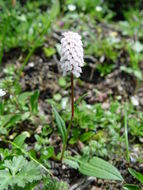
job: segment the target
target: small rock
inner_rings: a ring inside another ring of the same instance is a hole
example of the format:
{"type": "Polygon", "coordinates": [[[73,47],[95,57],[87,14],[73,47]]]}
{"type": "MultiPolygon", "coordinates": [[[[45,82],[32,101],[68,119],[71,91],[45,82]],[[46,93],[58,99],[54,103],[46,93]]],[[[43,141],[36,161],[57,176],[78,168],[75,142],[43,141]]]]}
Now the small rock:
{"type": "Polygon", "coordinates": [[[139,141],[143,143],[143,138],[141,137],[139,137],[139,141]]]}
{"type": "Polygon", "coordinates": [[[136,163],[137,159],[138,159],[138,155],[135,153],[131,153],[130,155],[130,159],[132,163],[136,163]]]}
{"type": "Polygon", "coordinates": [[[102,108],[106,110],[107,109],[111,106],[110,105],[108,102],[104,102],[102,105],[102,108]]]}
{"type": "Polygon", "coordinates": [[[29,67],[34,67],[34,62],[31,62],[29,63],[28,64],[29,67]]]}
{"type": "Polygon", "coordinates": [[[62,165],[62,169],[65,170],[67,168],[66,165],[62,165]]]}
{"type": "Polygon", "coordinates": [[[132,96],[131,99],[131,103],[135,106],[139,106],[139,102],[136,96],[132,96]]]}
{"type": "Polygon", "coordinates": [[[143,106],[143,98],[140,98],[139,101],[141,106],[143,106]]]}
{"type": "Polygon", "coordinates": [[[38,134],[40,134],[42,131],[42,125],[39,125],[35,132],[38,134]]]}

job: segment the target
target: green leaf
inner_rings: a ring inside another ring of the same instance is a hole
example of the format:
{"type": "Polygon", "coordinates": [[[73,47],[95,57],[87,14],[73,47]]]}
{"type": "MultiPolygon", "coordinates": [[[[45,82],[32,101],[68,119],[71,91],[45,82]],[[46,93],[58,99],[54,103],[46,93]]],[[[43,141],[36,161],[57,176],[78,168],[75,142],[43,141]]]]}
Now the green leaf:
{"type": "Polygon", "coordinates": [[[29,163],[23,156],[19,156],[17,157],[13,157],[13,159],[11,160],[6,160],[4,163],[5,170],[0,170],[0,189],[3,190],[8,189],[9,185],[10,187],[14,187],[16,185],[20,187],[24,187],[27,183],[31,183],[34,181],[40,180],[42,178],[41,173],[39,167],[35,163],[31,161],[29,163]]]}
{"type": "Polygon", "coordinates": [[[12,116],[10,120],[9,119],[9,123],[5,126],[8,128],[15,124],[19,121],[21,120],[21,115],[19,114],[15,114],[17,115],[12,116]]]}
{"type": "Polygon", "coordinates": [[[35,163],[39,165],[39,167],[43,168],[44,170],[52,176],[52,173],[41,163],[35,158],[34,157],[36,156],[33,157],[31,153],[30,151],[30,153],[25,150],[22,148],[18,146],[18,145],[11,141],[6,141],[9,143],[15,147],[15,148],[20,150],[23,154],[27,156],[35,163]]]}
{"type": "Polygon", "coordinates": [[[69,185],[67,183],[60,180],[61,181],[54,179],[45,178],[44,181],[44,186],[43,190],[69,190],[69,185]]]}
{"type": "Polygon", "coordinates": [[[58,93],[54,95],[53,98],[55,101],[60,101],[62,97],[61,94],[58,93]]]}
{"type": "Polygon", "coordinates": [[[106,161],[103,160],[97,157],[94,157],[92,158],[87,162],[88,161],[78,160],[80,164],[79,171],[83,174],[88,176],[92,176],[103,179],[116,180],[122,181],[123,179],[121,175],[117,169],[112,165],[106,161]]]}
{"type": "Polygon", "coordinates": [[[64,163],[75,169],[78,169],[79,168],[79,164],[75,161],[68,159],[64,158],[63,160],[63,164],[64,163]]]}
{"type": "Polygon", "coordinates": [[[125,186],[124,184],[123,190],[141,190],[138,186],[130,184],[126,184],[125,186]]]}
{"type": "Polygon", "coordinates": [[[77,99],[75,103],[75,107],[77,107],[80,102],[89,94],[87,93],[84,94],[77,99]]]}
{"type": "Polygon", "coordinates": [[[43,50],[46,57],[50,57],[56,53],[56,52],[55,48],[50,47],[48,48],[44,47],[43,50]]]}
{"type": "Polygon", "coordinates": [[[133,169],[132,168],[128,168],[128,170],[133,177],[134,177],[143,184],[143,175],[141,173],[137,172],[133,169]]]}
{"type": "Polygon", "coordinates": [[[56,46],[56,49],[59,55],[61,55],[60,51],[61,53],[61,44],[58,43],[54,46],[56,46]]]}
{"type": "Polygon", "coordinates": [[[4,109],[4,103],[0,101],[0,116],[3,115],[4,109]]]}
{"type": "Polygon", "coordinates": [[[134,74],[137,79],[142,80],[143,80],[142,72],[139,70],[134,70],[134,74]]]}
{"type": "Polygon", "coordinates": [[[16,114],[12,116],[10,116],[10,117],[8,121],[8,122],[5,127],[8,128],[12,127],[12,126],[17,124],[21,119],[21,115],[20,114],[16,114]]]}
{"type": "Polygon", "coordinates": [[[83,142],[86,141],[92,137],[95,133],[91,131],[89,132],[87,132],[83,134],[80,136],[80,140],[83,142]]]}
{"type": "Polygon", "coordinates": [[[20,94],[18,98],[18,100],[21,105],[25,105],[27,99],[31,97],[32,93],[30,92],[25,92],[21,94],[20,94]]]}
{"type": "Polygon", "coordinates": [[[12,116],[13,115],[8,114],[8,115],[1,116],[0,119],[0,125],[1,127],[5,127],[5,126],[10,120],[12,116]]]}
{"type": "Polygon", "coordinates": [[[63,143],[67,142],[66,141],[66,129],[65,122],[64,121],[58,113],[55,107],[54,106],[53,104],[52,106],[53,112],[55,117],[58,129],[60,134],[62,138],[63,143]]]}
{"type": "Polygon", "coordinates": [[[123,71],[136,77],[137,79],[142,80],[143,80],[142,74],[140,70],[136,70],[129,67],[123,66],[120,67],[121,71],[123,71]]]}
{"type": "Polygon", "coordinates": [[[139,53],[143,51],[143,44],[138,41],[137,41],[133,44],[132,48],[135,52],[139,53]]]}
{"type": "Polygon", "coordinates": [[[4,127],[9,128],[14,125],[18,123],[16,122],[18,122],[21,120],[21,116],[22,115],[18,114],[13,115],[9,114],[7,115],[1,116],[0,125],[0,127],[4,127]]]}
{"type": "MultiPolygon", "coordinates": [[[[2,149],[4,148],[0,148],[0,154],[1,160],[4,160],[8,157],[12,156],[12,154],[10,150],[6,148],[2,149]]],[[[0,169],[2,167],[3,169],[3,167],[0,163],[0,169]]]]}
{"type": "Polygon", "coordinates": [[[54,19],[57,15],[58,17],[58,15],[60,12],[60,5],[59,0],[53,0],[53,2],[50,12],[50,19],[54,19]]]}
{"type": "Polygon", "coordinates": [[[29,137],[29,133],[27,132],[23,132],[23,133],[19,135],[14,139],[14,143],[18,145],[19,147],[23,147],[21,146],[23,145],[26,138],[29,137]]]}
{"type": "Polygon", "coordinates": [[[66,85],[66,81],[64,77],[60,77],[58,81],[58,82],[61,87],[65,87],[66,85]]]}
{"type": "Polygon", "coordinates": [[[3,190],[7,190],[9,185],[13,186],[14,182],[15,183],[12,179],[12,177],[10,173],[8,172],[10,171],[2,170],[0,172],[0,189],[3,190]]]}
{"type": "Polygon", "coordinates": [[[38,102],[39,92],[37,89],[32,96],[31,95],[30,102],[32,111],[35,115],[38,111],[38,102]]]}
{"type": "Polygon", "coordinates": [[[46,148],[47,149],[43,151],[43,153],[42,157],[47,159],[51,158],[54,154],[54,148],[51,146],[50,146],[46,148]]]}
{"type": "Polygon", "coordinates": [[[30,112],[30,111],[25,112],[27,111],[25,111],[21,116],[21,120],[23,121],[28,119],[29,118],[31,113],[30,112]]]}

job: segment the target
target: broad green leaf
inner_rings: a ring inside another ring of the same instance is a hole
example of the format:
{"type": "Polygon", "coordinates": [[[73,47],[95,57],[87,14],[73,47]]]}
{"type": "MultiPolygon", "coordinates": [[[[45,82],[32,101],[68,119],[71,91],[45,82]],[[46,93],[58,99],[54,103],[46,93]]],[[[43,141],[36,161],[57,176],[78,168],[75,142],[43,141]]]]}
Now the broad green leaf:
{"type": "Polygon", "coordinates": [[[11,118],[9,121],[9,122],[6,126],[6,128],[8,128],[18,123],[21,119],[21,115],[19,114],[17,114],[12,117],[11,118]]]}
{"type": "Polygon", "coordinates": [[[28,132],[23,132],[23,133],[19,135],[14,139],[14,143],[18,145],[19,147],[23,147],[22,146],[24,143],[25,139],[29,136],[28,132]]]}
{"type": "Polygon", "coordinates": [[[54,106],[53,104],[52,106],[53,112],[55,117],[58,129],[60,134],[62,138],[63,143],[65,143],[66,139],[66,129],[65,122],[64,121],[58,113],[55,107],[54,106]]]}
{"type": "Polygon", "coordinates": [[[126,184],[125,186],[124,184],[123,190],[141,190],[138,186],[131,184],[126,184]]]}
{"type": "Polygon", "coordinates": [[[56,17],[56,15],[57,17],[60,12],[60,5],[59,0],[53,0],[53,2],[50,12],[50,19],[55,19],[56,17]]]}
{"type": "Polygon", "coordinates": [[[56,110],[56,108],[52,105],[53,110],[55,117],[57,123],[58,129],[62,137],[63,143],[65,143],[66,137],[66,128],[65,123],[61,117],[56,110]]]}
{"type": "Polygon", "coordinates": [[[6,124],[9,123],[10,119],[14,116],[9,114],[7,115],[1,116],[0,122],[0,126],[3,127],[5,127],[6,124]]]}
{"type": "Polygon", "coordinates": [[[103,179],[116,180],[122,181],[123,179],[119,171],[112,165],[106,161],[103,160],[97,157],[95,157],[91,158],[87,163],[87,161],[79,160],[80,165],[79,170],[82,173],[88,176],[92,176],[103,179]]]}
{"type": "Polygon", "coordinates": [[[36,114],[38,110],[38,102],[39,92],[37,89],[31,97],[30,100],[31,108],[33,113],[36,114]]]}
{"type": "Polygon", "coordinates": [[[135,171],[134,169],[130,168],[128,170],[133,177],[134,177],[143,184],[143,175],[140,173],[135,171]]]}
{"type": "Polygon", "coordinates": [[[10,113],[9,115],[1,116],[0,126],[3,127],[9,128],[18,123],[21,119],[21,115],[19,114],[11,115],[10,113]]]}
{"type": "Polygon", "coordinates": [[[33,92],[25,92],[21,94],[20,94],[18,98],[19,103],[23,105],[25,104],[27,99],[31,97],[32,93],[33,92]]]}

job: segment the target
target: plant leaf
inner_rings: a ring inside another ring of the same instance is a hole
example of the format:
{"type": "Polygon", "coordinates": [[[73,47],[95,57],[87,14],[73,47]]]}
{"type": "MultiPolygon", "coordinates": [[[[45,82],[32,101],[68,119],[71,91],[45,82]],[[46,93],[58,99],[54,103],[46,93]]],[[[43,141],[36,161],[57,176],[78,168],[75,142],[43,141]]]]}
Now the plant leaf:
{"type": "Polygon", "coordinates": [[[87,163],[87,161],[79,160],[80,165],[79,170],[82,173],[88,176],[92,176],[103,179],[116,180],[122,181],[123,179],[121,175],[117,169],[112,165],[106,161],[103,160],[97,157],[95,157],[91,158],[87,163]]]}
{"type": "Polygon", "coordinates": [[[143,51],[143,44],[138,41],[137,41],[133,44],[132,48],[135,52],[139,53],[143,51]]]}
{"type": "Polygon", "coordinates": [[[44,47],[43,50],[46,57],[50,57],[56,53],[56,52],[55,48],[49,47],[50,48],[44,47]]]}
{"type": "Polygon", "coordinates": [[[8,128],[12,127],[12,126],[17,124],[21,119],[21,114],[16,114],[12,116],[11,115],[9,120],[5,127],[8,128]]]}
{"type": "Polygon", "coordinates": [[[23,147],[22,146],[24,143],[25,139],[29,136],[28,132],[23,132],[23,133],[19,135],[15,138],[13,142],[19,146],[19,147],[23,147]]]}
{"type": "Polygon", "coordinates": [[[142,73],[140,70],[136,70],[132,68],[124,66],[122,66],[120,67],[121,71],[123,71],[127,73],[136,77],[137,79],[142,80],[143,80],[142,73]]]}
{"type": "Polygon", "coordinates": [[[38,111],[38,102],[39,92],[37,89],[32,96],[31,95],[30,102],[32,110],[32,112],[36,114],[38,111]]]}
{"type": "Polygon", "coordinates": [[[79,168],[79,164],[75,161],[65,158],[63,159],[63,163],[64,163],[75,169],[78,169],[79,168]]]}
{"type": "Polygon", "coordinates": [[[87,93],[84,94],[78,98],[74,104],[75,107],[77,107],[80,102],[89,94],[87,93]]]}
{"type": "Polygon", "coordinates": [[[1,190],[8,189],[9,185],[10,187],[14,187],[16,185],[20,187],[24,187],[27,183],[31,183],[34,181],[40,180],[42,178],[41,173],[38,165],[31,161],[28,162],[23,156],[19,156],[17,157],[13,157],[13,159],[11,160],[5,160],[4,164],[5,170],[0,170],[0,188],[1,190]]]}
{"type": "Polygon", "coordinates": [[[80,139],[82,142],[86,141],[92,137],[95,133],[91,131],[84,133],[80,136],[80,139]]]}
{"type": "Polygon", "coordinates": [[[141,190],[138,186],[131,184],[126,184],[125,186],[124,184],[123,190],[141,190]]]}
{"type": "Polygon", "coordinates": [[[50,13],[50,19],[54,20],[52,19],[56,18],[56,15],[57,17],[60,12],[60,4],[59,0],[53,0],[53,2],[50,13]]]}
{"type": "Polygon", "coordinates": [[[65,122],[64,121],[58,113],[55,107],[54,106],[53,104],[52,106],[53,112],[55,117],[58,129],[60,134],[62,138],[63,143],[65,143],[66,139],[66,129],[65,122]]]}
{"type": "Polygon", "coordinates": [[[141,173],[137,172],[133,169],[132,168],[128,168],[128,170],[133,177],[134,177],[143,184],[143,175],[141,173]]]}
{"type": "Polygon", "coordinates": [[[30,92],[25,92],[21,94],[20,94],[18,98],[19,103],[22,105],[24,105],[25,104],[27,99],[31,97],[32,93],[30,92]]]}

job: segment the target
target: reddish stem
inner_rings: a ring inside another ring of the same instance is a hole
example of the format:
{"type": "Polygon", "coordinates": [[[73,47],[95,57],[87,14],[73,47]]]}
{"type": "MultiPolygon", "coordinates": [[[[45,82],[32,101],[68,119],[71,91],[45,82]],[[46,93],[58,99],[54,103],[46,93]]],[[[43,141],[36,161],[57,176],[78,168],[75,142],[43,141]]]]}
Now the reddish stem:
{"type": "Polygon", "coordinates": [[[73,74],[71,72],[71,101],[72,115],[72,119],[74,116],[74,85],[73,78],[73,74]]]}

